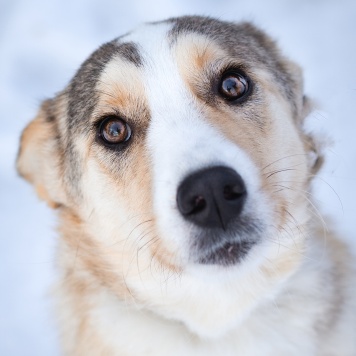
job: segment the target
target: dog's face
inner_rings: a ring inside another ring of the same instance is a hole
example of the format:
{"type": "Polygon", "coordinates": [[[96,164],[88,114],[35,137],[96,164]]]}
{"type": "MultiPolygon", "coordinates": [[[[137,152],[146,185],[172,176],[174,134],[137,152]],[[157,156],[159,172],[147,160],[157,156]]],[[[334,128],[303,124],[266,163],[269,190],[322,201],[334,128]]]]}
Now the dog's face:
{"type": "Polygon", "coordinates": [[[306,198],[310,177],[318,165],[313,158],[313,142],[301,129],[306,110],[300,69],[280,55],[273,42],[250,24],[232,24],[204,18],[188,17],[147,25],[99,48],[82,66],[68,87],[54,99],[45,101],[38,116],[24,132],[18,163],[19,171],[35,185],[41,197],[62,211],[64,242],[74,254],[66,258],[78,259],[76,265],[91,273],[121,298],[166,317],[182,321],[190,330],[204,336],[221,334],[237,323],[261,300],[274,294],[282,284],[298,267],[306,238],[303,228],[307,221],[308,202],[306,198]]]}

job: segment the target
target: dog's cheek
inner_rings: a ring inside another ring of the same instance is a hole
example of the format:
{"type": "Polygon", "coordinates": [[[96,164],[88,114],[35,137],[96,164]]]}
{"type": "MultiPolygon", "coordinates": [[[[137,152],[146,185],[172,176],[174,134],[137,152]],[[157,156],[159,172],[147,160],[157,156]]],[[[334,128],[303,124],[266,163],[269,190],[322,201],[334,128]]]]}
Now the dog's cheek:
{"type": "Polygon", "coordinates": [[[148,151],[144,137],[140,142],[136,142],[131,150],[128,163],[123,174],[124,188],[122,192],[122,197],[127,207],[135,217],[135,230],[137,230],[137,249],[138,253],[136,257],[141,261],[138,262],[143,264],[147,263],[151,264],[153,260],[165,268],[171,269],[175,270],[175,255],[173,246],[167,246],[160,237],[157,227],[157,217],[153,208],[153,196],[154,192],[153,183],[153,165],[152,158],[148,151]]]}
{"type": "Polygon", "coordinates": [[[135,285],[145,271],[149,270],[156,262],[169,268],[173,268],[170,255],[157,234],[155,225],[156,219],[152,211],[151,175],[149,158],[144,151],[143,143],[136,143],[131,147],[124,160],[120,160],[119,156],[109,164],[109,160],[105,160],[105,154],[100,155],[96,152],[90,154],[83,173],[82,182],[84,200],[83,209],[81,213],[82,217],[86,222],[87,228],[103,252],[106,261],[120,278],[125,275],[126,283],[135,285]]]}
{"type": "MultiPolygon", "coordinates": [[[[83,203],[81,204],[80,217],[82,224],[80,235],[80,252],[77,257],[77,266],[81,262],[100,282],[107,286],[122,298],[131,298],[132,293],[127,290],[127,283],[134,279],[138,279],[139,274],[136,260],[138,235],[142,232],[141,227],[136,228],[139,223],[137,217],[140,213],[133,214],[122,197],[122,182],[116,180],[105,166],[100,165],[96,157],[88,160],[83,173],[81,181],[83,196],[83,203]]],[[[77,250],[76,242],[69,238],[68,244],[72,244],[72,249],[77,250]]]]}
{"type": "Polygon", "coordinates": [[[268,191],[272,201],[276,202],[277,214],[279,217],[279,225],[282,226],[292,219],[293,223],[304,224],[306,218],[305,213],[307,202],[305,194],[308,188],[308,159],[300,133],[296,124],[293,118],[293,113],[289,103],[281,96],[276,92],[267,94],[266,100],[269,104],[267,110],[272,123],[269,134],[266,137],[262,178],[263,176],[264,188],[268,191]]]}

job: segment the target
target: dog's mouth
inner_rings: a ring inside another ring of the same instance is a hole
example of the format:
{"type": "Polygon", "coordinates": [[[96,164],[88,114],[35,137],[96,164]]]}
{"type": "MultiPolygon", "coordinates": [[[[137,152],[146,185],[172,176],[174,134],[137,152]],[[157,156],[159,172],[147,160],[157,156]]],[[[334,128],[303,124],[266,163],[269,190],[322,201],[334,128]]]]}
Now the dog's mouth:
{"type": "Polygon", "coordinates": [[[191,246],[193,254],[192,256],[195,263],[210,265],[232,266],[238,264],[245,258],[246,258],[252,247],[260,241],[263,235],[264,225],[260,219],[247,217],[241,217],[230,224],[227,230],[217,229],[201,230],[194,238],[194,244],[191,246]]]}
{"type": "Polygon", "coordinates": [[[202,264],[212,264],[216,265],[229,266],[234,265],[240,262],[247,254],[255,243],[250,241],[242,241],[238,242],[226,242],[221,246],[217,246],[208,250],[210,251],[198,259],[198,262],[202,264]]]}

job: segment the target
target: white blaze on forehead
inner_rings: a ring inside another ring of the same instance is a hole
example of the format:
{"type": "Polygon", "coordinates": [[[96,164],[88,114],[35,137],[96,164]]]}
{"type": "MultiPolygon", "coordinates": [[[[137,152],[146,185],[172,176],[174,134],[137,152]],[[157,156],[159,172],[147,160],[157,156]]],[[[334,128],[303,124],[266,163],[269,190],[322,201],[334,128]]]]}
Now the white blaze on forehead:
{"type": "Polygon", "coordinates": [[[185,177],[200,169],[217,165],[221,165],[233,168],[239,173],[245,182],[249,196],[245,207],[246,211],[254,209],[256,215],[259,205],[254,202],[256,193],[260,186],[257,169],[244,151],[225,137],[214,127],[210,124],[199,109],[199,104],[181,77],[177,63],[177,58],[175,45],[170,45],[169,32],[172,24],[161,24],[157,25],[146,25],[123,39],[127,41],[132,41],[137,45],[143,61],[143,75],[142,79],[151,115],[151,120],[147,137],[147,146],[151,156],[153,180],[153,195],[154,207],[161,239],[167,242],[168,247],[173,247],[184,260],[187,256],[189,242],[188,229],[177,209],[176,198],[177,188],[185,177]]]}

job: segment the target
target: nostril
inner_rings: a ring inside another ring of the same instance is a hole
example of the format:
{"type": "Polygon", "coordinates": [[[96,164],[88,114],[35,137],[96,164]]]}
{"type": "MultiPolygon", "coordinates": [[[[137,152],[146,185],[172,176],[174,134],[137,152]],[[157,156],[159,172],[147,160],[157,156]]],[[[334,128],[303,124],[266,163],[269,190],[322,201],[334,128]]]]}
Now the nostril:
{"type": "Polygon", "coordinates": [[[194,198],[192,205],[192,210],[187,214],[193,214],[197,213],[201,211],[205,208],[207,204],[205,199],[203,196],[199,195],[194,198]]]}
{"type": "Polygon", "coordinates": [[[206,208],[207,204],[206,200],[203,195],[194,195],[194,196],[187,199],[184,199],[184,194],[182,199],[181,195],[183,194],[179,194],[178,199],[178,207],[182,214],[186,216],[200,213],[202,211],[206,208]]]}
{"type": "Polygon", "coordinates": [[[245,188],[240,185],[225,185],[224,188],[223,194],[225,199],[228,200],[234,200],[239,199],[245,192],[245,188]]]}

